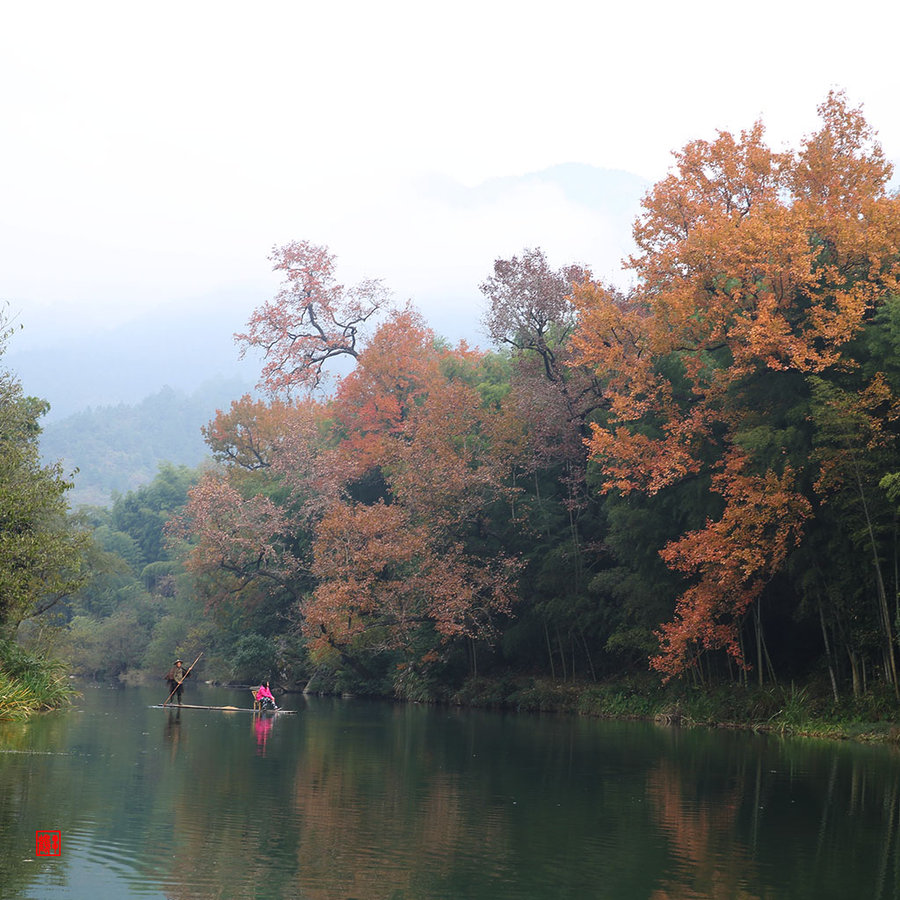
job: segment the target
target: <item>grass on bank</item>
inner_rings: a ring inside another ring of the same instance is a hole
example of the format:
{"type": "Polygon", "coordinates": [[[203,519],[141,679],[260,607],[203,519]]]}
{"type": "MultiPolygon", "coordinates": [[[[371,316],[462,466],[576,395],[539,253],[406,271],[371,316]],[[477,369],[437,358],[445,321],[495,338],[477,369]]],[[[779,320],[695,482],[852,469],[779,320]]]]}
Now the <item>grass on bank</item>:
{"type": "Polygon", "coordinates": [[[22,719],[34,712],[58,708],[68,703],[76,692],[69,684],[64,664],[57,661],[42,658],[26,651],[9,639],[0,640],[0,720],[22,719]]]}
{"type": "Polygon", "coordinates": [[[506,678],[469,680],[450,700],[458,705],[526,711],[563,712],[591,717],[647,720],[669,725],[743,728],[788,735],[900,743],[900,706],[891,688],[875,688],[858,698],[847,697],[836,704],[830,694],[817,691],[814,686],[779,685],[749,686],[734,684],[703,688],[680,684],[663,685],[650,677],[634,677],[596,684],[577,684],[510,676],[506,678]]]}

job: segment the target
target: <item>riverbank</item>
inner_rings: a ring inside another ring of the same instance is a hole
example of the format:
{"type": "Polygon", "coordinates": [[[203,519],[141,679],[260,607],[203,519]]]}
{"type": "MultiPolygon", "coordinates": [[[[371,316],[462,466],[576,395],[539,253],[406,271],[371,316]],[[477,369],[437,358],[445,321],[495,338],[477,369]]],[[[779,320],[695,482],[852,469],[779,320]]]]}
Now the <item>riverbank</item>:
{"type": "Polygon", "coordinates": [[[640,719],[678,727],[722,727],[828,739],[900,744],[900,706],[892,691],[874,690],[859,698],[848,697],[836,703],[832,696],[812,686],[780,685],[756,686],[730,685],[700,688],[677,684],[663,685],[649,676],[625,678],[602,683],[574,684],[532,678],[472,679],[448,699],[454,705],[522,711],[567,713],[598,718],[640,719]]]}
{"type": "Polygon", "coordinates": [[[2,640],[0,644],[0,721],[22,719],[36,712],[55,709],[67,704],[76,693],[70,684],[64,665],[58,661],[43,659],[24,650],[12,641],[2,640]]]}
{"type": "MultiPolygon", "coordinates": [[[[646,720],[674,727],[720,727],[835,740],[900,744],[900,705],[891,691],[876,687],[859,698],[846,697],[835,703],[832,694],[816,685],[780,685],[748,686],[733,684],[702,688],[681,684],[663,685],[649,674],[595,683],[572,683],[517,675],[470,679],[460,689],[446,692],[432,701],[457,706],[525,712],[549,712],[598,718],[646,720]]],[[[59,663],[39,659],[17,648],[2,646],[0,656],[0,720],[23,718],[34,712],[64,707],[75,693],[59,663]]]]}

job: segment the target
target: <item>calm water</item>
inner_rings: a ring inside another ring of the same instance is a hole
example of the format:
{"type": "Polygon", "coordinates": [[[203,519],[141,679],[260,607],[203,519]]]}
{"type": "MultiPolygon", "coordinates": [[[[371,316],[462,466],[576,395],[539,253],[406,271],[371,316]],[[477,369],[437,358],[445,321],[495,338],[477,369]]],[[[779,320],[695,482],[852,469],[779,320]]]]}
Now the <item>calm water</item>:
{"type": "MultiPolygon", "coordinates": [[[[248,713],[152,709],[164,690],[85,688],[78,710],[38,717],[25,724],[0,724],[0,898],[309,898],[313,900],[524,900],[604,898],[900,898],[900,758],[889,749],[787,741],[744,734],[664,729],[648,725],[289,697],[299,714],[258,720],[248,713]],[[61,856],[36,857],[36,830],[61,832],[61,856]]],[[[245,694],[191,684],[185,702],[245,705],[245,694]]]]}

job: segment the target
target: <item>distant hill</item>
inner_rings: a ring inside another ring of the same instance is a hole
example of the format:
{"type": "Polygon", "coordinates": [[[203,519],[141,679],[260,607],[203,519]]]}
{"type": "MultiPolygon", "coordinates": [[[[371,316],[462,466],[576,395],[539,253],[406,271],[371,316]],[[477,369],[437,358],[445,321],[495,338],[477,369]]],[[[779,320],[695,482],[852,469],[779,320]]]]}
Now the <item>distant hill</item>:
{"type": "Polygon", "coordinates": [[[191,466],[199,465],[209,454],[199,429],[212,419],[217,409],[226,407],[250,388],[236,379],[219,379],[207,383],[191,395],[168,386],[134,405],[122,404],[88,409],[46,424],[41,439],[41,452],[46,463],[62,459],[67,473],[77,467],[74,490],[68,495],[72,508],[84,505],[108,506],[114,493],[125,493],[152,481],[162,461],[191,466]]]}
{"type": "Polygon", "coordinates": [[[48,423],[83,410],[124,403],[137,404],[164,385],[189,393],[216,379],[236,379],[255,384],[260,369],[257,360],[241,360],[232,333],[242,329],[255,298],[223,295],[177,306],[161,308],[114,327],[90,331],[23,335],[28,341],[14,337],[4,357],[3,364],[19,376],[26,394],[44,398],[51,404],[48,423]]]}

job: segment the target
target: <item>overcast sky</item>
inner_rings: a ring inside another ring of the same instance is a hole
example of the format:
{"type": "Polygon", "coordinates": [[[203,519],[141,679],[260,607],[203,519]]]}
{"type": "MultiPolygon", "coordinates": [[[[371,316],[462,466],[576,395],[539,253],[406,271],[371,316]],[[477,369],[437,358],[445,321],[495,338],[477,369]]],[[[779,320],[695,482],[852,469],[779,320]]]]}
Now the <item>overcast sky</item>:
{"type": "Polygon", "coordinates": [[[568,161],[624,170],[654,181],[666,173],[672,150],[722,129],[740,131],[762,117],[773,146],[793,145],[816,126],[816,108],[831,87],[843,88],[878,131],[889,158],[900,159],[900,98],[896,42],[900,8],[884,2],[642,2],[592,3],[587,0],[411,2],[104,2],[68,1],[0,5],[0,295],[20,317],[30,341],[185,303],[213,304],[216,295],[268,297],[276,286],[267,259],[271,246],[302,238],[331,246],[345,278],[381,277],[399,296],[423,307],[471,302],[493,259],[532,246],[545,246],[555,264],[582,261],[609,278],[626,235],[609,236],[598,217],[549,191],[530,190],[492,206],[454,207],[434,185],[474,187],[494,177],[519,176],[568,161]]]}

